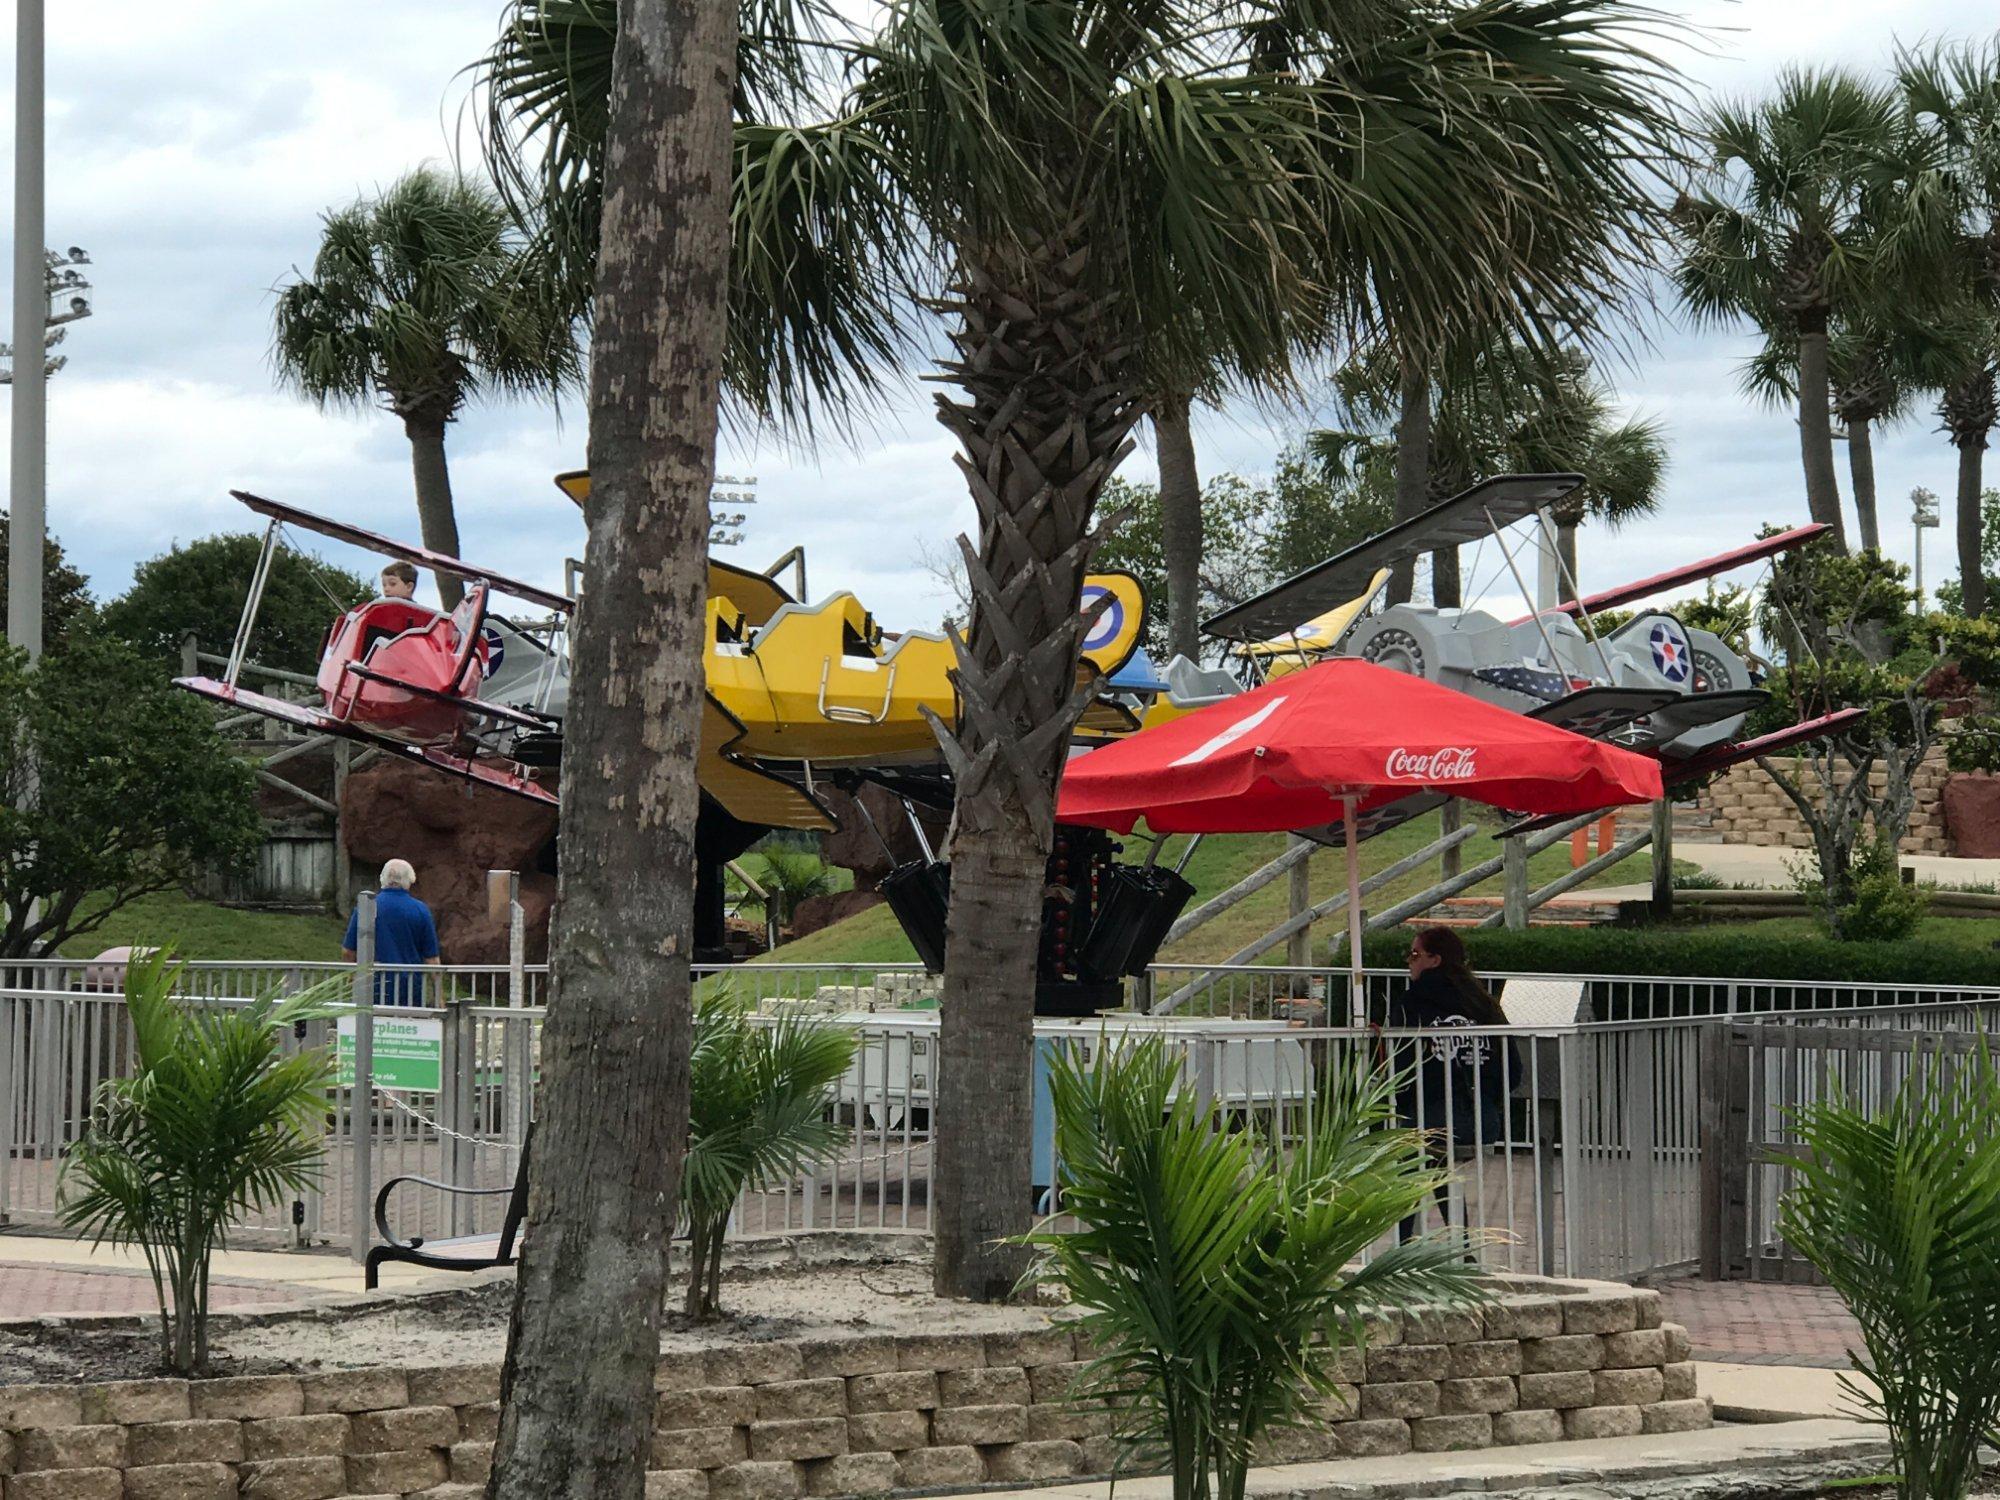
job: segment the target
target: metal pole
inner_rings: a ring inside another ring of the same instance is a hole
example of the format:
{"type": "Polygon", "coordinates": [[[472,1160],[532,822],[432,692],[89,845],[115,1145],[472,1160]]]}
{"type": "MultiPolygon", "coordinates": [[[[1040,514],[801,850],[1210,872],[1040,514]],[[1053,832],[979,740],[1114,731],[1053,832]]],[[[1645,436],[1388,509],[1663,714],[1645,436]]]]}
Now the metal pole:
{"type": "Polygon", "coordinates": [[[350,1207],[350,1258],[358,1263],[365,1262],[371,1239],[373,1120],[372,1077],[372,1042],[374,987],[376,892],[366,892],[359,896],[355,964],[352,993],[355,1026],[354,1081],[350,1094],[348,1118],[353,1164],[353,1195],[350,1207]]]}
{"type": "Polygon", "coordinates": [[[38,659],[43,645],[43,559],[46,530],[45,495],[46,401],[45,341],[48,307],[44,212],[44,0],[17,0],[17,49],[14,232],[13,376],[12,380],[8,642],[38,659]]]}
{"type": "Polygon", "coordinates": [[[1349,960],[1351,1023],[1358,1027],[1368,1024],[1362,949],[1363,922],[1355,796],[1350,795],[1342,798],[1342,819],[1347,880],[1347,917],[1349,960]]]}

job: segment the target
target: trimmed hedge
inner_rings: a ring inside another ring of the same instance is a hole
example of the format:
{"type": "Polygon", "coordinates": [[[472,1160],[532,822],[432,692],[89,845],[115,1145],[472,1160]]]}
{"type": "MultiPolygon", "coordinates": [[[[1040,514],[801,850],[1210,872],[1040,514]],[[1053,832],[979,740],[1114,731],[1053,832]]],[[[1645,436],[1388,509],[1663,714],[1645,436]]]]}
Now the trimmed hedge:
{"type": "MultiPolygon", "coordinates": [[[[1892,943],[1836,942],[1828,938],[1719,926],[1537,928],[1522,932],[1483,930],[1465,933],[1471,963],[1480,974],[1533,973],[1627,975],[1676,981],[1662,1008],[1658,986],[1599,983],[1589,987],[1590,1008],[1599,1020],[1638,1019],[1657,1013],[1681,1015],[1723,1012],[1733,1007],[1729,985],[1692,982],[1706,979],[1736,980],[1733,1009],[1751,1011],[1868,1003],[1845,990],[1814,990],[1811,981],[1824,980],[1847,986],[1868,984],[1989,988],[2000,995],[2000,952],[1918,939],[1892,943]]],[[[1408,928],[1369,936],[1363,950],[1370,967],[1401,968],[1408,950],[1408,928]]]]}

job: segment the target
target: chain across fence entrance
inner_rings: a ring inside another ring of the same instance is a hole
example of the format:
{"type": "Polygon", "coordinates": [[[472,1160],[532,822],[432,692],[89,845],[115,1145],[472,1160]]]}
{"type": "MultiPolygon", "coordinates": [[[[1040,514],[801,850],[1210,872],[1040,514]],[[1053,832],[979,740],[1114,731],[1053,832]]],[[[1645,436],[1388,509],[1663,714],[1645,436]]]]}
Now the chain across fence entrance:
{"type": "MultiPolygon", "coordinates": [[[[1601,976],[1491,976],[1506,997],[1554,989],[1589,1006],[1658,1007],[1649,1018],[1455,1029],[1448,1036],[1315,1024],[1325,994],[1345,998],[1344,970],[1200,970],[1213,1001],[1195,1013],[1037,1021],[1033,1155],[1036,1208],[1060,1210],[1046,1071],[1058,1051],[1084,1056],[1157,1035],[1177,1056],[1183,1088],[1214,1104],[1230,1128],[1256,1129],[1281,1144],[1307,1128],[1332,1072],[1441,1044],[1505,1103],[1497,1118],[1428,1118],[1422,1093],[1413,1104],[1453,1179],[1447,1200],[1425,1210],[1479,1232],[1482,1259],[1495,1269],[1626,1279],[1703,1262],[1703,1101],[1717,1085],[1702,1039],[1735,1015],[1770,1024],[1957,1035],[2000,1021],[2000,991],[1601,976]]],[[[287,1047],[330,1047],[343,1068],[331,1097],[324,1170],[312,1192],[244,1226],[253,1236],[346,1246],[358,1260],[369,1244],[374,1193],[392,1177],[420,1177],[464,1188],[511,1184],[535,1105],[546,969],[454,966],[409,970],[437,1002],[429,1007],[377,1006],[305,1027],[287,1047]],[[363,1058],[374,1088],[353,1081],[363,1058]]],[[[856,1059],[836,1089],[833,1109],[852,1132],[843,1150],[773,1190],[745,1195],[733,1221],[737,1234],[928,1227],[939,1060],[935,984],[914,967],[820,968],[751,965],[699,975],[769,1010],[802,1002],[855,1033],[856,1059]]],[[[116,973],[98,964],[46,961],[0,967],[0,1223],[51,1225],[58,1221],[61,1162],[86,1126],[97,1085],[132,1070],[132,1040],[116,973]]],[[[332,979],[363,1000],[389,968],[333,964],[191,964],[180,975],[186,997],[222,1005],[332,979]]],[[[389,1208],[396,1234],[438,1240],[496,1233],[505,1199],[470,1199],[412,1184],[398,1189],[389,1208]]],[[[1756,1098],[1759,1110],[1779,1119],[1796,1065],[1771,1052],[1756,1098]]],[[[1384,1005],[1404,975],[1370,971],[1370,1001],[1384,1005]]],[[[1154,992],[1187,984],[1197,971],[1158,968],[1149,976],[1154,992]]]]}

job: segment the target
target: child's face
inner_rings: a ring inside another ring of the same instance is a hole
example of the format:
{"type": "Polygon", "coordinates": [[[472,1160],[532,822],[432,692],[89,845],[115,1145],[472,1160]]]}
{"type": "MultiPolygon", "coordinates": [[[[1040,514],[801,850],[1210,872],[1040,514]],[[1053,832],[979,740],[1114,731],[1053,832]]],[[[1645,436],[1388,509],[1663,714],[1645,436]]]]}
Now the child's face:
{"type": "Polygon", "coordinates": [[[398,599],[408,599],[414,596],[414,583],[400,576],[385,572],[381,577],[381,594],[383,598],[398,599]]]}

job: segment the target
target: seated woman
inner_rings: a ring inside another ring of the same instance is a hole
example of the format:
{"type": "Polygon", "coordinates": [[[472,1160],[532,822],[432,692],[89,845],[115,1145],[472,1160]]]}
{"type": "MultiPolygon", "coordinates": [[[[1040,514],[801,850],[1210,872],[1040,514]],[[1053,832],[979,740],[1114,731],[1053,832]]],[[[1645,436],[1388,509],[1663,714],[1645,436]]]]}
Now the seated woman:
{"type": "MultiPolygon", "coordinates": [[[[1404,1125],[1426,1131],[1432,1165],[1446,1166],[1460,1147],[1470,1149],[1500,1143],[1506,1139],[1508,1091],[1518,1071],[1510,1043],[1491,1037],[1453,1034],[1463,1028],[1503,1026],[1508,1022],[1499,1004],[1470,971],[1462,938],[1452,929],[1431,926],[1414,934],[1408,960],[1411,983],[1391,1004],[1386,1024],[1393,1029],[1430,1030],[1440,1034],[1395,1046],[1397,1068],[1407,1075],[1397,1107],[1404,1125]]],[[[1440,1183],[1435,1194],[1446,1227],[1451,1227],[1449,1183],[1440,1183]]],[[[1422,1210],[1403,1221],[1399,1238],[1408,1239],[1421,1229],[1422,1210]]]]}

